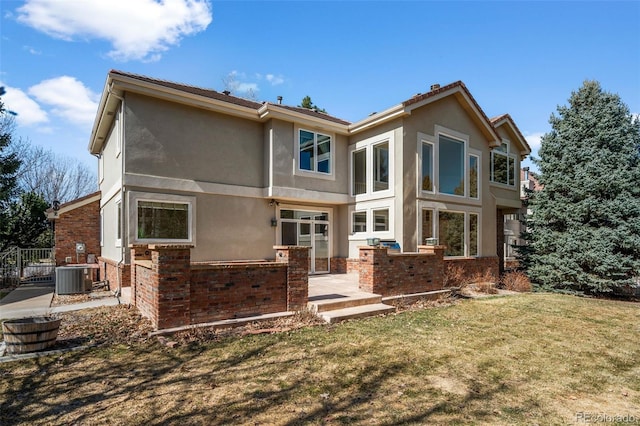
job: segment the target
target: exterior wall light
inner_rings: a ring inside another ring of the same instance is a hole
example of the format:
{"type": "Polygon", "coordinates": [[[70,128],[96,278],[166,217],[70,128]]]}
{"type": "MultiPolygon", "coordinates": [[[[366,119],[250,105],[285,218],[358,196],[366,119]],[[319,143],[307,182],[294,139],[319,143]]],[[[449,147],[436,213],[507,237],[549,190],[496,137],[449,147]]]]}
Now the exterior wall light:
{"type": "Polygon", "coordinates": [[[277,227],[277,223],[278,223],[276,218],[272,218],[271,221],[271,227],[277,227]]]}

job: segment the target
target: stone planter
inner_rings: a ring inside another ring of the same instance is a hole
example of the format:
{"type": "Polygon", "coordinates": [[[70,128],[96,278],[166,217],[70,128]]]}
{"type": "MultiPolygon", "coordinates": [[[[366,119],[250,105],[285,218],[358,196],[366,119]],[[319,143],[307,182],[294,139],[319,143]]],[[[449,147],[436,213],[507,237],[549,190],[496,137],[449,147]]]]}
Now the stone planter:
{"type": "Polygon", "coordinates": [[[20,319],[9,320],[2,322],[3,334],[7,352],[11,354],[17,354],[26,353],[44,350],[54,345],[56,341],[61,320],[51,317],[29,317],[20,319]]]}

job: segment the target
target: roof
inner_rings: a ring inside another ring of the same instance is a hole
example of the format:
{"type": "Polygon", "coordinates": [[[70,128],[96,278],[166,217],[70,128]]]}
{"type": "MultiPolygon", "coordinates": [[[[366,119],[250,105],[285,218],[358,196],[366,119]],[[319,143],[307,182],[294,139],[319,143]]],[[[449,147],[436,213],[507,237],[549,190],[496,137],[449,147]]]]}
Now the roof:
{"type": "Polygon", "coordinates": [[[59,215],[86,205],[96,201],[99,201],[101,197],[101,191],[96,191],[96,192],[83,196],[60,205],[57,211],[52,208],[46,209],[47,218],[50,220],[55,220],[59,215]]]}
{"type": "Polygon", "coordinates": [[[432,102],[453,95],[474,119],[489,141],[491,147],[499,146],[501,140],[496,130],[496,124],[506,120],[522,140],[523,145],[530,151],[529,146],[510,116],[506,114],[490,120],[461,80],[441,87],[434,87],[428,92],[416,95],[382,112],[373,114],[359,121],[353,123],[312,109],[266,102],[262,103],[232,95],[228,92],[223,92],[116,70],[111,70],[108,75],[92,131],[89,149],[92,154],[98,154],[107,136],[110,124],[124,92],[134,92],[167,100],[262,122],[272,118],[293,120],[344,135],[354,134],[397,118],[410,115],[413,110],[432,102]]]}
{"type": "Polygon", "coordinates": [[[520,140],[520,142],[527,151],[531,154],[531,148],[526,139],[521,132],[515,123],[515,122],[509,113],[491,118],[491,122],[494,127],[498,127],[501,122],[508,122],[520,140]]]}
{"type": "Polygon", "coordinates": [[[266,104],[275,106],[331,121],[342,124],[350,124],[349,122],[330,115],[306,108],[289,106],[264,102],[261,103],[244,98],[234,96],[226,92],[219,92],[212,89],[208,89],[199,87],[150,77],[116,70],[111,70],[109,74],[127,77],[154,84],[217,100],[257,110],[266,104]]]}

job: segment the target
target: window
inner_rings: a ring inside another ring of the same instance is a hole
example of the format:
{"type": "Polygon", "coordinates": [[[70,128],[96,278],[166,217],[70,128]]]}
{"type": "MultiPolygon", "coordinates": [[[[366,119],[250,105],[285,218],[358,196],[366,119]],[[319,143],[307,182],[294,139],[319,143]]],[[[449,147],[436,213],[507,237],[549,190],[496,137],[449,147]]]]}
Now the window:
{"type": "Polygon", "coordinates": [[[464,213],[449,212],[445,211],[439,211],[439,237],[440,243],[446,246],[444,256],[465,256],[465,244],[464,213]]]}
{"type": "Polygon", "coordinates": [[[384,143],[373,145],[374,185],[373,191],[381,191],[389,189],[389,146],[388,141],[384,143]]]}
{"type": "Polygon", "coordinates": [[[102,208],[100,211],[100,247],[103,247],[104,245],[104,212],[102,208]]]}
{"type": "Polygon", "coordinates": [[[479,177],[479,173],[478,168],[479,160],[478,156],[473,155],[469,155],[469,198],[479,199],[479,191],[478,187],[479,177]]]}
{"type": "Polygon", "coordinates": [[[353,212],[352,217],[352,233],[365,232],[367,231],[366,222],[366,216],[367,216],[365,211],[356,211],[358,212],[353,212]]]}
{"type": "Polygon", "coordinates": [[[190,239],[189,224],[190,220],[189,215],[189,203],[146,201],[138,200],[137,205],[137,239],[185,240],[190,239]]]}
{"type": "Polygon", "coordinates": [[[419,244],[426,244],[428,238],[429,239],[434,238],[434,211],[430,209],[422,209],[422,237],[419,244]]]}
{"type": "Polygon", "coordinates": [[[470,212],[455,212],[442,210],[438,210],[431,208],[422,208],[420,219],[421,223],[419,245],[427,243],[427,239],[434,238],[438,241],[438,244],[446,246],[444,256],[470,257],[476,257],[480,255],[479,222],[480,217],[478,213],[470,212]]]}
{"type": "Polygon", "coordinates": [[[478,256],[479,251],[478,248],[478,215],[470,212],[469,217],[469,251],[468,256],[478,256]]]}
{"type": "Polygon", "coordinates": [[[418,179],[417,183],[418,191],[418,196],[427,197],[434,193],[450,196],[469,198],[475,200],[480,200],[481,184],[481,152],[469,147],[469,136],[441,126],[436,125],[434,129],[434,136],[418,132],[418,179]]]}
{"type": "Polygon", "coordinates": [[[374,232],[389,231],[389,209],[381,209],[373,211],[374,227],[374,232]]]}
{"type": "Polygon", "coordinates": [[[510,144],[507,142],[503,142],[500,147],[495,147],[491,153],[491,182],[514,186],[515,186],[516,178],[516,160],[515,155],[510,153],[510,144]]]}
{"type": "Polygon", "coordinates": [[[453,139],[440,134],[439,141],[439,192],[445,194],[465,196],[465,142],[453,139]]]}
{"type": "Polygon", "coordinates": [[[394,158],[393,151],[393,132],[388,132],[357,143],[350,147],[350,176],[351,180],[350,185],[352,196],[358,197],[358,201],[364,201],[370,199],[376,199],[392,195],[393,189],[394,158]]]}
{"type": "Polygon", "coordinates": [[[434,190],[433,185],[433,150],[433,144],[423,141],[422,144],[422,178],[421,187],[423,191],[427,191],[431,192],[434,190]]]}
{"type": "Polygon", "coordinates": [[[120,199],[116,203],[116,247],[120,247],[122,243],[122,203],[120,199]]]}
{"type": "Polygon", "coordinates": [[[366,193],[366,149],[360,149],[352,153],[352,157],[353,177],[352,181],[353,183],[352,194],[355,195],[362,194],[366,193]]]}
{"type": "Polygon", "coordinates": [[[328,174],[332,174],[331,165],[331,136],[300,129],[299,132],[299,169],[319,173],[328,174]]]}

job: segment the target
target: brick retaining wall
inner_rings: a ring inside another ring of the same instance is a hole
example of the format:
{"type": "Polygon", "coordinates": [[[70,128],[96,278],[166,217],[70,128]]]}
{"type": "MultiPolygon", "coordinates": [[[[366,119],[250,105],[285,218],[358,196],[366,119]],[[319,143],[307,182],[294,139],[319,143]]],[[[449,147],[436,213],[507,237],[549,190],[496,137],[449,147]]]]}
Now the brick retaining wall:
{"type": "Polygon", "coordinates": [[[392,296],[425,292],[443,288],[443,260],[444,246],[419,246],[419,253],[412,253],[390,254],[385,247],[367,247],[359,247],[360,260],[359,267],[359,286],[362,291],[388,296],[392,296]]]}
{"type": "Polygon", "coordinates": [[[272,262],[219,262],[190,264],[190,245],[152,245],[146,246],[130,246],[135,267],[131,275],[132,300],[143,316],[150,318],[156,330],[213,321],[304,309],[308,299],[308,247],[276,246],[276,260],[272,262]]]}

